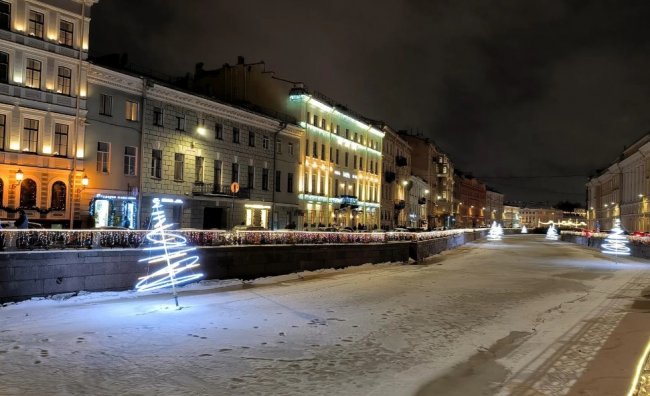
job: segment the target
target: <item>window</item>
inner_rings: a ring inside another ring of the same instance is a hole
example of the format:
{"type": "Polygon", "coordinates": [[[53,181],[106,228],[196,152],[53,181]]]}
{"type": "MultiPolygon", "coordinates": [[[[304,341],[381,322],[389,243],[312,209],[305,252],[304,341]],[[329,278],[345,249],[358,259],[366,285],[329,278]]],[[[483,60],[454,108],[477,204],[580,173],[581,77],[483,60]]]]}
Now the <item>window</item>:
{"type": "Polygon", "coordinates": [[[340,153],[339,149],[336,149],[336,152],[335,161],[338,166],[339,163],[339,153],[340,153]]]}
{"type": "Polygon", "coordinates": [[[24,127],[22,143],[22,151],[30,152],[35,153],[37,150],[38,140],[39,120],[27,119],[27,117],[24,121],[24,127]]]}
{"type": "Polygon", "coordinates": [[[268,150],[269,148],[269,137],[267,136],[263,136],[262,141],[262,146],[263,148],[268,150]]]}
{"type": "Polygon", "coordinates": [[[31,179],[26,179],[22,181],[20,188],[20,200],[19,200],[21,208],[32,208],[36,206],[36,201],[37,189],[36,182],[31,179]]]}
{"type": "Polygon", "coordinates": [[[346,128],[346,131],[345,135],[346,139],[349,139],[350,131],[350,130],[346,128]]]}
{"type": "Polygon", "coordinates": [[[293,173],[288,173],[287,176],[287,191],[288,193],[292,193],[293,191],[293,173]]]}
{"type": "Polygon", "coordinates": [[[277,192],[281,192],[281,171],[277,170],[275,173],[275,191],[277,192]]]}
{"type": "Polygon", "coordinates": [[[100,94],[100,107],[99,114],[107,116],[112,116],[112,104],[113,100],[112,96],[103,94],[100,94]]]}
{"type": "Polygon", "coordinates": [[[239,182],[239,164],[237,163],[233,163],[232,165],[231,182],[239,182]]]}
{"type": "Polygon", "coordinates": [[[26,73],[26,77],[25,82],[26,86],[33,88],[40,88],[41,74],[41,62],[37,61],[33,59],[27,59],[26,73]]]}
{"type": "Polygon", "coordinates": [[[321,160],[325,160],[325,144],[321,144],[321,160]]]}
{"type": "Polygon", "coordinates": [[[0,52],[0,82],[3,83],[8,83],[9,81],[9,56],[8,54],[4,52],[0,52]]]}
{"type": "Polygon", "coordinates": [[[11,14],[11,4],[3,1],[0,1],[0,29],[6,30],[10,30],[11,14]]]}
{"type": "Polygon", "coordinates": [[[219,140],[223,140],[223,125],[220,123],[216,123],[215,126],[215,139],[219,140]]]}
{"type": "Polygon", "coordinates": [[[5,149],[6,129],[6,116],[2,114],[1,116],[0,114],[0,150],[4,150],[5,149]]]}
{"type": "Polygon", "coordinates": [[[268,191],[269,179],[269,172],[267,168],[263,168],[262,173],[262,190],[268,191]]]}
{"type": "Polygon", "coordinates": [[[248,141],[248,145],[251,147],[255,147],[255,134],[253,131],[249,131],[248,141]]]}
{"type": "Polygon", "coordinates": [[[276,140],[276,153],[281,154],[282,152],[282,143],[279,139],[277,142],[276,140]]]}
{"type": "Polygon", "coordinates": [[[154,149],[152,151],[151,173],[151,177],[159,178],[160,179],[161,178],[162,158],[162,150],[158,150],[154,149]]]}
{"type": "Polygon", "coordinates": [[[40,13],[33,11],[29,11],[29,19],[28,34],[42,39],[43,35],[44,15],[40,13]]]}
{"type": "Polygon", "coordinates": [[[131,176],[136,176],[136,167],[137,151],[135,147],[129,146],[125,146],[124,157],[124,175],[131,176]]]}
{"type": "Polygon", "coordinates": [[[317,158],[318,158],[318,146],[317,142],[314,141],[313,143],[312,150],[312,157],[317,158]]]}
{"type": "Polygon", "coordinates": [[[294,154],[294,147],[293,143],[289,142],[288,144],[287,142],[287,147],[289,155],[293,156],[294,154]]]}
{"type": "Polygon", "coordinates": [[[159,107],[154,107],[153,112],[153,124],[157,126],[164,126],[164,120],[163,109],[159,107]]]}
{"type": "Polygon", "coordinates": [[[357,169],[357,155],[355,155],[357,154],[353,155],[353,168],[356,169],[357,169]]]}
{"type": "Polygon", "coordinates": [[[254,183],[255,175],[254,166],[249,165],[248,168],[248,179],[247,181],[248,185],[247,185],[249,189],[253,189],[254,187],[254,183]]]}
{"type": "Polygon", "coordinates": [[[109,160],[110,144],[105,142],[98,142],[97,151],[97,172],[104,173],[109,173],[109,160]]]}
{"type": "Polygon", "coordinates": [[[326,129],[326,121],[323,117],[323,119],[321,119],[321,126],[320,124],[321,129],[326,129]]]}
{"type": "Polygon", "coordinates": [[[319,116],[315,115],[313,117],[313,125],[318,126],[318,117],[319,116]]]}
{"type": "Polygon", "coordinates": [[[182,181],[183,180],[184,162],[184,154],[180,153],[175,153],[174,160],[174,180],[178,181],[182,181]]]}
{"type": "Polygon", "coordinates": [[[71,95],[71,79],[72,73],[71,69],[64,67],[58,67],[57,88],[56,92],[65,95],[71,95]]]}
{"type": "Polygon", "coordinates": [[[50,207],[56,209],[61,210],[65,209],[66,205],[66,185],[61,181],[57,181],[52,185],[51,194],[51,200],[50,207]]]}
{"type": "Polygon", "coordinates": [[[68,144],[68,138],[69,126],[66,124],[62,124],[56,123],[55,126],[54,144],[53,151],[53,155],[63,156],[67,156],[68,144]]]}
{"type": "Polygon", "coordinates": [[[203,183],[204,179],[204,157],[196,157],[195,160],[195,183],[203,183]]]}
{"type": "Polygon", "coordinates": [[[213,186],[213,190],[216,192],[220,192],[221,190],[222,167],[222,161],[220,160],[214,160],[214,171],[213,186]]]}
{"type": "Polygon", "coordinates": [[[73,23],[61,19],[59,26],[59,36],[58,40],[59,44],[69,47],[73,47],[73,23]]]}
{"type": "Polygon", "coordinates": [[[184,115],[182,116],[176,116],[177,125],[176,126],[176,130],[183,131],[185,131],[185,122],[186,120],[184,115]]]}
{"type": "Polygon", "coordinates": [[[127,100],[126,102],[125,115],[126,120],[133,121],[138,121],[138,112],[139,114],[138,107],[139,107],[137,102],[127,100]]]}
{"type": "Polygon", "coordinates": [[[233,127],[233,143],[239,143],[240,139],[240,133],[239,128],[235,127],[233,127]]]}
{"type": "Polygon", "coordinates": [[[364,170],[363,165],[363,157],[359,157],[359,168],[360,170],[364,170]]]}
{"type": "Polygon", "coordinates": [[[344,166],[347,167],[348,167],[349,163],[349,153],[347,152],[345,152],[344,161],[344,166]]]}
{"type": "Polygon", "coordinates": [[[338,196],[339,194],[339,184],[338,179],[335,179],[334,182],[334,196],[338,196]]]}
{"type": "Polygon", "coordinates": [[[305,156],[309,156],[309,139],[306,140],[305,152],[305,156]]]}
{"type": "Polygon", "coordinates": [[[333,162],[333,148],[334,147],[330,146],[329,155],[329,162],[333,162]]]}

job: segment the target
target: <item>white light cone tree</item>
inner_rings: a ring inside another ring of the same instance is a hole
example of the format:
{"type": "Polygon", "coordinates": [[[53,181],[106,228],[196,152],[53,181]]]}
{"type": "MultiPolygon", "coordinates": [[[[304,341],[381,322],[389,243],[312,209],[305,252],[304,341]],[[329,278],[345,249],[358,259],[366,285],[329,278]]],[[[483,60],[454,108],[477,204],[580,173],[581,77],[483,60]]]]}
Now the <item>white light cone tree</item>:
{"type": "Polygon", "coordinates": [[[521,231],[522,234],[524,234],[528,233],[526,226],[524,226],[526,225],[522,226],[521,231]]]}
{"type": "Polygon", "coordinates": [[[626,235],[624,235],[624,230],[620,226],[620,219],[615,219],[614,226],[611,231],[610,235],[603,241],[602,248],[602,253],[615,255],[630,255],[630,249],[627,245],[629,241],[626,235]]]}
{"type": "Polygon", "coordinates": [[[559,238],[559,236],[555,227],[554,224],[551,223],[549,227],[545,238],[548,240],[558,240],[559,238]]]}
{"type": "Polygon", "coordinates": [[[162,265],[162,267],[140,278],[135,287],[139,291],[148,291],[168,287],[172,288],[176,306],[178,306],[178,300],[176,286],[204,277],[202,273],[194,273],[192,269],[199,266],[198,256],[188,254],[196,250],[194,247],[188,247],[186,238],[170,230],[172,223],[165,223],[166,220],[162,204],[158,198],[154,198],[152,209],[152,230],[146,235],[146,239],[153,245],[143,249],[153,255],[138,261],[148,263],[148,269],[155,266],[162,265]]]}
{"type": "Polygon", "coordinates": [[[497,222],[493,222],[487,237],[488,240],[501,240],[501,234],[503,234],[499,232],[499,228],[496,223],[497,222]]]}

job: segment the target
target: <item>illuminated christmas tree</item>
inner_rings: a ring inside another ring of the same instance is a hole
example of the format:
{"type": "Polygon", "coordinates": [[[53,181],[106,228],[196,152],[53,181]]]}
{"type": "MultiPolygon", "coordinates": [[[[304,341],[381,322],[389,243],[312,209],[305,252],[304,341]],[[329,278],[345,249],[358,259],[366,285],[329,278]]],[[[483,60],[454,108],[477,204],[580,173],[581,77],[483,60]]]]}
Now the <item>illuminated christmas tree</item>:
{"type": "Polygon", "coordinates": [[[559,236],[555,227],[553,223],[551,223],[549,227],[546,235],[546,239],[551,240],[558,240],[559,238],[559,236]]]}
{"type": "Polygon", "coordinates": [[[488,240],[501,240],[502,231],[502,229],[500,233],[499,227],[496,222],[493,222],[487,237],[488,240]]]}
{"type": "Polygon", "coordinates": [[[162,265],[159,269],[145,276],[141,277],[135,287],[139,291],[148,291],[172,286],[174,296],[177,307],[178,303],[176,286],[185,283],[201,278],[204,274],[192,272],[192,268],[199,267],[198,256],[187,254],[196,250],[194,247],[188,247],[186,238],[169,230],[173,223],[165,224],[165,216],[161,202],[158,198],[154,198],[152,209],[152,230],[146,235],[146,239],[154,245],[143,249],[154,254],[138,261],[147,263],[149,268],[153,266],[162,265]]]}
{"type": "Polygon", "coordinates": [[[522,226],[521,231],[522,234],[526,234],[528,232],[526,226],[524,226],[526,225],[522,226]]]}
{"type": "Polygon", "coordinates": [[[611,231],[609,236],[605,239],[603,244],[601,245],[602,249],[602,253],[610,254],[615,255],[630,255],[630,248],[626,245],[629,241],[628,239],[624,234],[624,230],[620,226],[620,219],[615,219],[614,226],[611,231]]]}

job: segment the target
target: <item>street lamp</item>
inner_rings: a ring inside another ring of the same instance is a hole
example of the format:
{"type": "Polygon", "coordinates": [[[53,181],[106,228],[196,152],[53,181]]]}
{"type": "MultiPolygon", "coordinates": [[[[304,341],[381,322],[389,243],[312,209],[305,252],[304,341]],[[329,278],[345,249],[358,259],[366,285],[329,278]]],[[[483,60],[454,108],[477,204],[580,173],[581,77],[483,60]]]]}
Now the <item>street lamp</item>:
{"type": "Polygon", "coordinates": [[[79,193],[85,189],[89,184],[89,177],[88,179],[87,175],[84,175],[81,181],[81,183],[82,187],[77,189],[77,193],[79,193]]]}
{"type": "Polygon", "coordinates": [[[12,190],[16,188],[22,181],[24,177],[23,171],[19,169],[15,174],[15,178],[16,182],[12,184],[11,185],[10,187],[12,190]]]}

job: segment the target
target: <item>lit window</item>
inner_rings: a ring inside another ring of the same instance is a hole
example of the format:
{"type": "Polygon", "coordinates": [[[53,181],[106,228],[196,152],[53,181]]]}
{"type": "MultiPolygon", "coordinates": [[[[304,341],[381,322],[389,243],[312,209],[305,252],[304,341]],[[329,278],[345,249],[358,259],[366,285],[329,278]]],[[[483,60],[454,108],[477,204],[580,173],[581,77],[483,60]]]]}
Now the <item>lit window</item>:
{"type": "Polygon", "coordinates": [[[97,151],[97,172],[104,173],[109,173],[109,162],[110,144],[105,142],[98,142],[97,151]]]}
{"type": "Polygon", "coordinates": [[[42,39],[43,35],[44,15],[40,13],[33,11],[29,11],[29,19],[28,34],[42,39]]]}
{"type": "Polygon", "coordinates": [[[31,88],[40,88],[41,78],[41,62],[33,59],[27,59],[26,74],[25,85],[31,88]]]}
{"type": "Polygon", "coordinates": [[[72,73],[71,69],[64,67],[59,67],[58,69],[57,84],[57,88],[56,92],[65,95],[71,95],[71,79],[72,73]]]}
{"type": "Polygon", "coordinates": [[[137,102],[130,101],[126,100],[125,116],[126,120],[133,121],[138,121],[138,107],[139,107],[137,102]]]}
{"type": "Polygon", "coordinates": [[[68,146],[68,135],[69,127],[67,124],[63,124],[55,123],[54,148],[54,155],[63,156],[67,156],[68,146]]]}
{"type": "Polygon", "coordinates": [[[59,35],[58,40],[59,44],[69,47],[73,47],[73,23],[61,19],[59,26],[59,35]]]}

